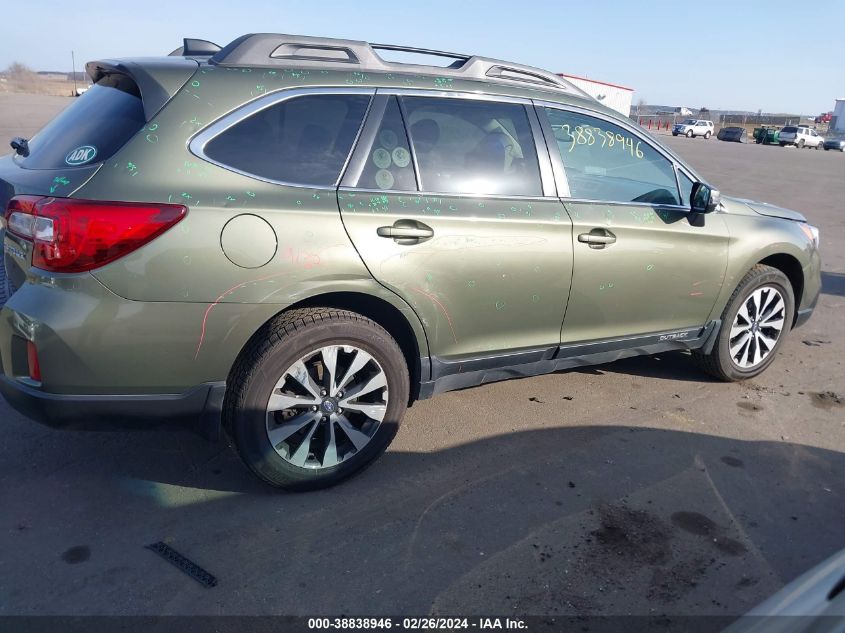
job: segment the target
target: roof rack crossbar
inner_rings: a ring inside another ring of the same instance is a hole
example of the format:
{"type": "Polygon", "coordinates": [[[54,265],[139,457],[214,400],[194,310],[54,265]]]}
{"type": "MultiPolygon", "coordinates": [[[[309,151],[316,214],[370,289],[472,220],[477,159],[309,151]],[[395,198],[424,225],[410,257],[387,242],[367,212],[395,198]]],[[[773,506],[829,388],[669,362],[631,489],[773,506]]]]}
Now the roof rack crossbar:
{"type": "Polygon", "coordinates": [[[471,55],[428,49],[389,44],[384,44],[370,43],[370,48],[377,50],[385,50],[399,52],[405,52],[414,54],[427,55],[467,61],[472,57],[471,55]]]}
{"type": "Polygon", "coordinates": [[[371,44],[363,41],[280,34],[259,33],[240,36],[211,57],[209,62],[216,65],[236,67],[273,67],[292,65],[303,67],[313,66],[348,70],[351,65],[362,71],[405,72],[441,75],[445,77],[490,80],[516,85],[527,84],[565,92],[583,97],[592,98],[566,79],[548,71],[528,66],[478,56],[390,44],[371,44]],[[443,66],[386,61],[378,55],[377,50],[401,52],[442,57],[455,60],[451,65],[443,66]]]}

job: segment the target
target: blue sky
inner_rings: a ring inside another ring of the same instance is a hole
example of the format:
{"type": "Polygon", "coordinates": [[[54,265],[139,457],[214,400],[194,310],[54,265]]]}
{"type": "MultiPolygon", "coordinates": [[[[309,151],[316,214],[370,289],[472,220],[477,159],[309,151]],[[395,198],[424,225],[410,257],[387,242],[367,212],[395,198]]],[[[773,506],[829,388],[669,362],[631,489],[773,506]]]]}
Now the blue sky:
{"type": "Polygon", "coordinates": [[[329,0],[306,2],[282,0],[230,0],[117,2],[113,0],[2,0],[3,36],[0,40],[0,69],[17,60],[39,70],[70,70],[70,51],[75,49],[77,62],[96,58],[164,54],[178,46],[183,36],[198,37],[224,44],[242,33],[265,31],[341,37],[487,55],[633,87],[635,102],[641,98],[650,103],[719,109],[743,109],[815,114],[832,109],[836,97],[845,97],[845,0],[816,0],[805,7],[780,0],[684,2],[608,0],[576,1],[514,0],[425,0],[419,1],[329,0]],[[788,16],[796,16],[795,31],[806,35],[784,36],[782,27],[791,26],[788,16]],[[835,27],[836,36],[823,37],[828,26],[835,27]]]}

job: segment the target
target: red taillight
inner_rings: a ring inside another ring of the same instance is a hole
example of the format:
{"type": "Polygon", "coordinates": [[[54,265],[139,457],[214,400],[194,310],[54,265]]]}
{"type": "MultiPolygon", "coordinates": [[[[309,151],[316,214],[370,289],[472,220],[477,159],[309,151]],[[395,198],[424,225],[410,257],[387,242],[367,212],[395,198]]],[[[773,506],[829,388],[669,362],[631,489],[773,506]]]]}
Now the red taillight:
{"type": "Polygon", "coordinates": [[[182,219],[188,211],[183,205],[97,201],[35,196],[16,196],[9,201],[5,214],[7,229],[12,233],[33,242],[33,266],[50,272],[81,272],[91,270],[116,260],[139,248],[163,233],[182,219]]]}
{"type": "Polygon", "coordinates": [[[41,374],[36,345],[31,341],[27,341],[27,355],[29,376],[33,381],[41,382],[41,374]]]}

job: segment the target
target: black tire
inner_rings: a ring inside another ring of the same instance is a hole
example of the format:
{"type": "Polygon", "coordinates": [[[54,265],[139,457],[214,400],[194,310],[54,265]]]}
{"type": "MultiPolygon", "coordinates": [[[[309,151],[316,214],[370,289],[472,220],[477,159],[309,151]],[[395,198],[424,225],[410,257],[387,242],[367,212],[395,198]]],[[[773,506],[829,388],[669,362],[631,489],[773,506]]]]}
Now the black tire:
{"type": "Polygon", "coordinates": [[[830,149],[826,147],[825,148],[824,146],[824,150],[827,151],[830,149]]]}
{"type": "Polygon", "coordinates": [[[820,143],[816,145],[815,148],[817,150],[821,149],[822,145],[821,143],[820,143]]]}
{"type": "Polygon", "coordinates": [[[796,145],[798,149],[802,149],[805,147],[805,143],[803,139],[800,139],[796,145]]]}
{"type": "Polygon", "coordinates": [[[785,147],[786,145],[786,143],[785,142],[781,142],[779,143],[780,147],[785,147]]]}
{"type": "Polygon", "coordinates": [[[704,139],[706,140],[710,138],[711,136],[711,131],[710,133],[709,131],[704,134],[704,139]]]}
{"type": "Polygon", "coordinates": [[[395,437],[408,404],[410,383],[406,361],[397,343],[384,328],[361,315],[343,310],[328,308],[305,308],[283,313],[264,326],[247,345],[236,362],[229,377],[223,413],[224,426],[240,456],[253,473],[271,486],[292,490],[311,490],[332,486],[362,470],[383,453],[395,437]],[[371,355],[385,372],[389,396],[384,419],[368,443],[358,452],[331,468],[300,468],[282,458],[271,445],[266,428],[267,403],[277,381],[288,368],[310,351],[324,346],[339,344],[353,345],[371,355]]]}
{"type": "Polygon", "coordinates": [[[769,266],[757,264],[741,280],[731,296],[721,316],[721,329],[711,352],[707,354],[697,350],[693,354],[693,358],[698,366],[707,373],[723,381],[732,382],[752,378],[763,372],[776,358],[779,349],[791,328],[795,302],[793,290],[790,281],[781,271],[769,266]],[[774,347],[767,357],[758,366],[748,369],[743,369],[734,362],[730,354],[730,331],[737,313],[753,292],[764,285],[775,286],[781,293],[784,298],[785,308],[785,320],[784,327],[774,347]]]}
{"type": "Polygon", "coordinates": [[[685,136],[688,138],[693,138],[694,134],[692,130],[690,130],[686,132],[685,136]]]}
{"type": "Polygon", "coordinates": [[[672,132],[672,136],[678,136],[678,133],[676,132],[672,132]]]}

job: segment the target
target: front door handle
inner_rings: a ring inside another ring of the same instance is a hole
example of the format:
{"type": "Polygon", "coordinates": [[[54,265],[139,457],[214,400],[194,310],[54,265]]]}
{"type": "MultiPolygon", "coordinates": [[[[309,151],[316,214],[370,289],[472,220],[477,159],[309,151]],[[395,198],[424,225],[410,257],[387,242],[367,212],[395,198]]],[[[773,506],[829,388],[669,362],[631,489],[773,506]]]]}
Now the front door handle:
{"type": "Polygon", "coordinates": [[[597,249],[601,249],[616,242],[616,236],[611,232],[605,229],[599,228],[594,228],[588,233],[583,233],[578,235],[578,240],[579,242],[588,244],[590,248],[597,249]]]}
{"type": "Polygon", "coordinates": [[[434,236],[434,232],[432,228],[418,221],[406,219],[398,220],[391,226],[383,226],[377,228],[377,235],[381,237],[393,238],[398,244],[415,244],[434,236]]]}

